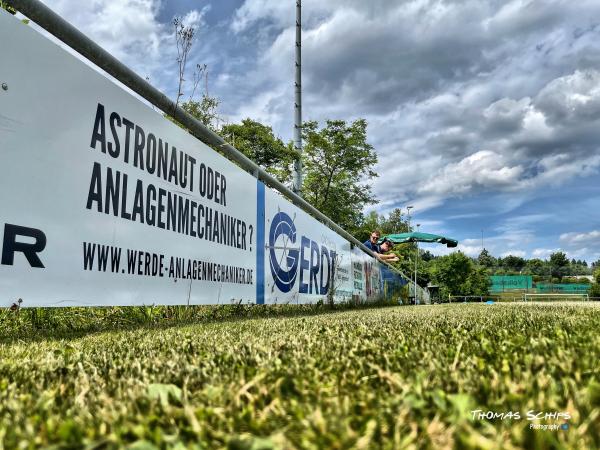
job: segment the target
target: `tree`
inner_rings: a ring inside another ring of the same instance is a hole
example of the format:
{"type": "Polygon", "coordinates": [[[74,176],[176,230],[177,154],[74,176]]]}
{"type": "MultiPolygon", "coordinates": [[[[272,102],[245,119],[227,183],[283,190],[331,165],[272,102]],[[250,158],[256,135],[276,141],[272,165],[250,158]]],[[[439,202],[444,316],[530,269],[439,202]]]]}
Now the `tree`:
{"type": "Polygon", "coordinates": [[[492,256],[490,254],[487,249],[483,248],[477,259],[478,264],[483,267],[489,269],[493,269],[496,264],[496,259],[492,256]]]}
{"type": "Polygon", "coordinates": [[[594,281],[594,282],[591,286],[589,293],[590,298],[591,297],[599,297],[600,299],[600,265],[595,265],[596,268],[593,273],[594,281]]]}
{"type": "Polygon", "coordinates": [[[551,273],[553,277],[557,278],[561,278],[567,274],[569,265],[569,261],[564,252],[555,252],[550,255],[550,261],[549,259],[551,269],[551,273]]]}
{"type": "Polygon", "coordinates": [[[357,239],[362,242],[368,239],[370,235],[373,231],[377,230],[381,232],[381,224],[384,219],[384,216],[380,216],[376,211],[371,211],[365,216],[363,218],[360,231],[357,235],[357,239]]]}
{"type": "Polygon", "coordinates": [[[257,164],[265,168],[270,173],[283,183],[289,183],[291,180],[291,169],[296,153],[293,149],[285,145],[281,139],[274,136],[272,128],[248,118],[243,120],[240,124],[232,124],[224,125],[221,129],[221,134],[229,140],[233,146],[250,158],[257,164]]]}
{"type": "Polygon", "coordinates": [[[437,257],[428,250],[426,250],[421,252],[420,258],[424,261],[428,262],[436,258],[437,257]]]}
{"type": "Polygon", "coordinates": [[[489,275],[486,269],[482,267],[473,266],[470,271],[466,281],[463,286],[463,291],[464,295],[487,295],[489,292],[490,284],[490,280],[489,275]]]}
{"type": "MultiPolygon", "coordinates": [[[[398,256],[399,260],[390,264],[406,275],[412,278],[411,274],[414,274],[414,269],[415,245],[411,243],[398,244],[393,248],[393,252],[398,256]]],[[[425,270],[429,271],[429,265],[426,261],[425,265],[421,260],[420,269],[417,273],[422,275],[425,270]]],[[[430,276],[425,277],[429,280],[430,276]]]]}
{"type": "Polygon", "coordinates": [[[525,273],[538,276],[547,275],[548,271],[547,264],[543,260],[536,258],[528,260],[526,264],[524,269],[525,273]]]}
{"type": "Polygon", "coordinates": [[[439,257],[430,262],[430,268],[432,282],[439,285],[442,296],[453,295],[487,295],[489,288],[489,278],[484,268],[479,268],[474,265],[471,259],[461,252],[456,252],[449,255],[439,257]]]}
{"type": "Polygon", "coordinates": [[[409,231],[407,221],[403,219],[402,213],[400,208],[396,208],[391,211],[387,219],[382,216],[382,222],[380,226],[381,232],[385,234],[389,234],[404,233],[409,231]]]}
{"type": "Polygon", "coordinates": [[[358,231],[363,218],[362,211],[365,205],[377,203],[367,182],[378,175],[371,169],[377,162],[377,156],[373,148],[367,141],[367,123],[363,118],[348,124],[343,120],[328,120],[324,128],[320,129],[318,123],[314,121],[308,122],[303,125],[304,150],[303,155],[303,164],[305,171],[302,193],[305,199],[341,226],[352,232],[358,231]]]}
{"type": "Polygon", "coordinates": [[[215,97],[211,97],[203,94],[199,102],[191,99],[181,104],[182,109],[183,109],[213,131],[217,131],[219,118],[217,111],[220,101],[215,97]]]}
{"type": "Polygon", "coordinates": [[[502,259],[502,264],[505,270],[511,272],[520,272],[526,264],[526,260],[521,257],[516,256],[512,255],[509,255],[502,259]]]}
{"type": "Polygon", "coordinates": [[[374,211],[369,212],[366,216],[363,216],[361,223],[358,229],[354,231],[355,237],[362,242],[368,239],[372,231],[379,230],[383,235],[390,234],[408,232],[408,224],[401,212],[401,209],[396,208],[387,216],[378,214],[374,211]]]}

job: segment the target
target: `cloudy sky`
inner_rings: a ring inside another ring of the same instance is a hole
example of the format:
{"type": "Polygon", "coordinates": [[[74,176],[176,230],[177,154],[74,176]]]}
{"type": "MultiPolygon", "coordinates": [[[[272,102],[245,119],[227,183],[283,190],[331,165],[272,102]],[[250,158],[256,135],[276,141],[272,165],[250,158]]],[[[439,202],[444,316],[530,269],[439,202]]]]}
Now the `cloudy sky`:
{"type": "MultiPolygon", "coordinates": [[[[379,156],[374,191],[381,202],[373,208],[384,213],[396,207],[414,206],[414,218],[424,231],[446,234],[459,240],[463,251],[474,256],[480,253],[482,233],[485,247],[497,256],[508,254],[543,258],[560,248],[572,258],[594,261],[600,258],[600,8],[599,0],[531,1],[458,0],[454,1],[303,0],[303,59],[304,119],[368,119],[369,137],[379,156]]],[[[293,127],[293,93],[295,0],[166,1],[152,0],[44,0],[52,8],[171,97],[176,90],[176,52],[171,21],[176,15],[198,28],[190,62],[209,65],[209,93],[221,99],[221,115],[232,123],[247,116],[271,125],[284,140],[291,139],[293,127]]]]}

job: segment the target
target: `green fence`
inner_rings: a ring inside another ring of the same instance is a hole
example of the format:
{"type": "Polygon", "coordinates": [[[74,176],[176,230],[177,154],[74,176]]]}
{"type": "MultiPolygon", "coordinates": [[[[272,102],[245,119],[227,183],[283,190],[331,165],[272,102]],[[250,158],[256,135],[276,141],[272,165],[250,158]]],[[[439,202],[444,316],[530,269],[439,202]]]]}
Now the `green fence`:
{"type": "Polygon", "coordinates": [[[581,293],[585,294],[589,291],[591,284],[560,284],[540,283],[536,283],[536,289],[537,293],[557,293],[576,294],[581,293]]]}
{"type": "Polygon", "coordinates": [[[533,287],[532,276],[527,275],[509,276],[500,276],[490,276],[491,284],[490,292],[495,293],[513,290],[531,290],[533,287]]]}

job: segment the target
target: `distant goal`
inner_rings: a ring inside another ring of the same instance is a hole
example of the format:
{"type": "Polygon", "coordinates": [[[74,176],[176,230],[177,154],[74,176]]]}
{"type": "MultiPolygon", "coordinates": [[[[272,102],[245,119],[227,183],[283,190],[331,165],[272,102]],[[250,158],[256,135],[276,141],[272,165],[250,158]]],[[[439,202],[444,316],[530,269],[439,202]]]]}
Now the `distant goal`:
{"type": "Polygon", "coordinates": [[[547,293],[523,293],[523,299],[525,302],[542,301],[561,301],[565,300],[576,301],[589,301],[589,294],[585,293],[579,294],[548,293],[547,293]]]}

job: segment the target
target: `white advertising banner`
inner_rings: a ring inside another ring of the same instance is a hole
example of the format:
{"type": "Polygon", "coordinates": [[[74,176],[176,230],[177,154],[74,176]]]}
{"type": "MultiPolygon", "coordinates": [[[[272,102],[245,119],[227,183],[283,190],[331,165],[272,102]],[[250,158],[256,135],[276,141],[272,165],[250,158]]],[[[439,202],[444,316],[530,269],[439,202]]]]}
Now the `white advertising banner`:
{"type": "MultiPolygon", "coordinates": [[[[357,292],[355,290],[351,244],[332,230],[292,204],[278,193],[265,188],[264,212],[265,222],[264,233],[265,263],[264,302],[281,304],[296,303],[315,303],[322,299],[326,303],[329,293],[336,302],[350,301],[357,292]]],[[[372,261],[371,257],[356,249],[357,254],[362,254],[372,261]]]]}
{"type": "MultiPolygon", "coordinates": [[[[209,304],[256,301],[256,259],[257,184],[255,179],[80,60],[8,14],[0,12],[0,82],[6,86],[0,89],[0,306],[9,306],[20,298],[24,307],[34,306],[174,304],[209,304]]],[[[304,283],[316,281],[306,273],[304,283]]],[[[333,248],[343,245],[338,238],[333,248]]]]}
{"type": "Polygon", "coordinates": [[[352,254],[353,296],[362,300],[372,300],[377,298],[382,294],[381,285],[381,263],[357,248],[354,248],[352,254]]]}

